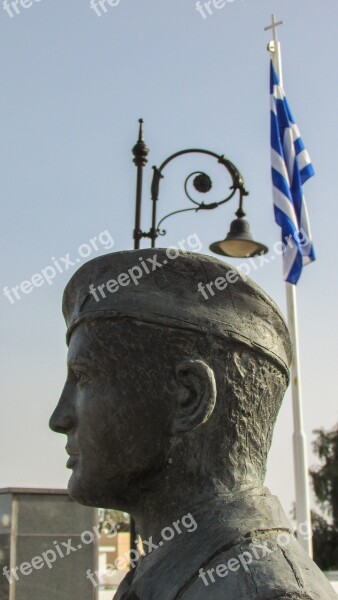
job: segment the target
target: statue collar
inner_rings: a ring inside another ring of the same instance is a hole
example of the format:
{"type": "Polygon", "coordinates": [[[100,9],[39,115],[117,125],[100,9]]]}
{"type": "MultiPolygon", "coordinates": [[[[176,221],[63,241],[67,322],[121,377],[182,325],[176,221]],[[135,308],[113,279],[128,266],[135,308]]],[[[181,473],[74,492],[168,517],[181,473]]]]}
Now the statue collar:
{"type": "Polygon", "coordinates": [[[279,531],[283,530],[292,533],[292,529],[277,497],[273,496],[265,489],[260,495],[248,495],[223,506],[222,511],[215,510],[214,514],[204,512],[192,514],[197,524],[196,531],[176,537],[170,542],[141,559],[138,566],[127,575],[120,586],[114,600],[156,600],[159,596],[164,600],[173,600],[184,591],[197,576],[200,568],[205,565],[215,556],[234,547],[250,537],[250,533],[254,533],[274,530],[279,531]],[[187,564],[186,556],[190,556],[187,564]],[[169,581],[171,589],[167,589],[169,581]]]}

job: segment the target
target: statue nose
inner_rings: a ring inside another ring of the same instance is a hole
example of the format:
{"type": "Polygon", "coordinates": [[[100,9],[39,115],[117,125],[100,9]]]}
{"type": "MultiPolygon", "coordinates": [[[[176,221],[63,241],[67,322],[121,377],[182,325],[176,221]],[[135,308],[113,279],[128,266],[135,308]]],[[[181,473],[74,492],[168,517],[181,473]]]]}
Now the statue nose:
{"type": "Polygon", "coordinates": [[[57,433],[61,433],[66,434],[73,428],[73,420],[70,415],[62,414],[58,410],[58,406],[53,413],[50,419],[49,424],[50,429],[57,433]]]}
{"type": "Polygon", "coordinates": [[[68,398],[64,388],[64,390],[57,405],[49,420],[49,425],[50,429],[57,433],[66,434],[74,428],[74,418],[72,406],[72,403],[69,398],[68,398]]]}

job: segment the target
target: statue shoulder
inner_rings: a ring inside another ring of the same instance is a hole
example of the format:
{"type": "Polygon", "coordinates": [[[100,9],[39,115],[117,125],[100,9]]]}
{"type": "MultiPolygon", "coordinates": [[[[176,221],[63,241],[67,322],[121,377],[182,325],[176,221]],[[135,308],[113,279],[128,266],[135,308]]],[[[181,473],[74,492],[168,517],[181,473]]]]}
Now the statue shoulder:
{"type": "Polygon", "coordinates": [[[196,573],[194,579],[190,579],[190,584],[181,590],[177,597],[181,600],[222,600],[226,597],[229,600],[267,600],[275,598],[282,600],[338,600],[338,598],[331,585],[312,560],[305,554],[292,534],[283,533],[283,539],[278,532],[271,532],[267,534],[258,534],[244,542],[234,546],[230,549],[215,556],[196,573]]]}

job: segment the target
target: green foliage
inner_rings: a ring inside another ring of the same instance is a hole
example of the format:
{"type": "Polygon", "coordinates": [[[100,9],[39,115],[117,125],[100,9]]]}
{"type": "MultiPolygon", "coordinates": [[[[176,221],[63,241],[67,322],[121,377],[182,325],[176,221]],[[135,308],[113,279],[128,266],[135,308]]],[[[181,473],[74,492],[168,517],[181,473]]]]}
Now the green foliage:
{"type": "Polygon", "coordinates": [[[113,509],[99,509],[99,518],[100,532],[104,532],[106,531],[111,532],[111,527],[113,523],[116,527],[117,531],[129,531],[130,527],[130,519],[128,513],[118,511],[113,509]]]}
{"type": "Polygon", "coordinates": [[[314,450],[321,461],[321,465],[314,469],[310,470],[313,487],[318,502],[323,512],[328,517],[327,521],[324,517],[312,512],[313,539],[314,559],[321,569],[326,570],[338,570],[338,424],[333,430],[326,432],[322,428],[313,432],[318,436],[313,443],[314,450]]]}
{"type": "Polygon", "coordinates": [[[323,464],[318,468],[310,471],[311,476],[314,489],[318,501],[322,508],[333,520],[334,525],[338,530],[338,424],[332,431],[326,432],[322,429],[315,431],[317,438],[313,443],[314,450],[323,464]]]}
{"type": "Polygon", "coordinates": [[[338,568],[338,531],[323,518],[315,512],[311,512],[313,532],[313,536],[312,540],[313,544],[313,551],[314,559],[318,566],[324,571],[337,570],[338,568]]]}

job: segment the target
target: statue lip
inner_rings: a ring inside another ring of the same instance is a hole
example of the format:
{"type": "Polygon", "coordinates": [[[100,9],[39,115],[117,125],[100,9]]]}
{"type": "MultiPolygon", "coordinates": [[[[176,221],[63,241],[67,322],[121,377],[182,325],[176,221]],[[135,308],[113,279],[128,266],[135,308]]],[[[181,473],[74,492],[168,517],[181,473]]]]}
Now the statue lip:
{"type": "Polygon", "coordinates": [[[67,461],[66,466],[66,467],[70,469],[74,468],[78,461],[78,455],[70,455],[67,461]]]}
{"type": "Polygon", "coordinates": [[[65,449],[66,449],[67,454],[70,456],[77,456],[80,454],[70,446],[67,444],[65,449]]]}

